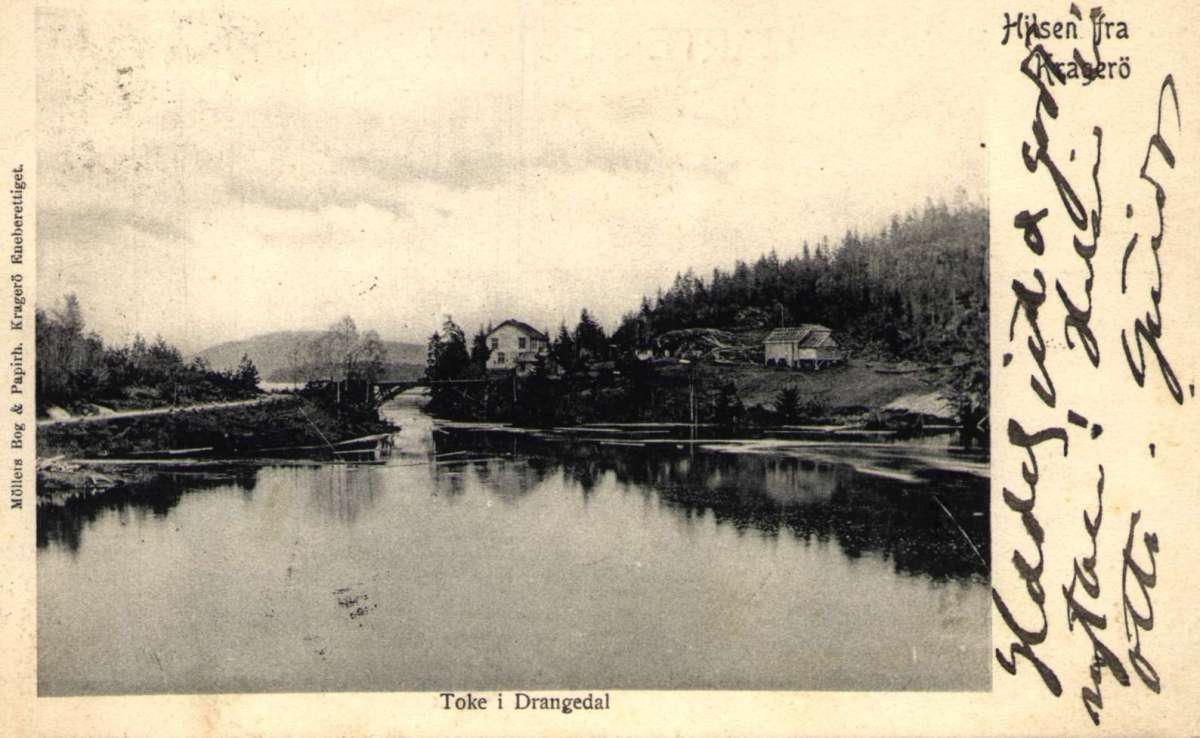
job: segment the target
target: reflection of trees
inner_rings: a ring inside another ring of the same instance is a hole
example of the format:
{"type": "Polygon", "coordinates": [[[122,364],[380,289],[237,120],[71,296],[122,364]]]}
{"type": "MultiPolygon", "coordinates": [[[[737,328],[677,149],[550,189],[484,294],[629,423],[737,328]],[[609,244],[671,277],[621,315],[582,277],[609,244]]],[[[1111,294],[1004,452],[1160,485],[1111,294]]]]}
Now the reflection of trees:
{"type": "Polygon", "coordinates": [[[558,461],[546,455],[519,455],[513,439],[496,434],[472,433],[434,434],[435,442],[434,484],[438,493],[452,497],[462,494],[465,489],[464,479],[472,472],[477,481],[500,499],[507,501],[514,501],[526,495],[543,481],[546,475],[560,466],[558,461]],[[444,458],[438,462],[437,456],[461,455],[461,458],[444,458]]]}
{"type": "MultiPolygon", "coordinates": [[[[335,465],[323,465],[318,468],[314,482],[310,486],[313,502],[319,511],[327,517],[345,523],[353,523],[361,513],[371,508],[376,501],[376,468],[367,466],[335,465]]],[[[309,470],[303,469],[306,476],[309,470]]]]}
{"type": "MultiPolygon", "coordinates": [[[[875,553],[893,562],[898,572],[925,575],[937,580],[987,578],[987,570],[971,545],[985,556],[990,547],[987,479],[943,472],[923,471],[921,483],[908,483],[861,473],[847,465],[778,456],[700,451],[693,453],[670,444],[648,444],[641,447],[471,430],[439,434],[438,453],[465,451],[512,456],[543,465],[542,478],[556,465],[587,497],[603,474],[612,473],[620,486],[647,496],[655,494],[660,503],[678,511],[688,525],[711,511],[717,524],[776,535],[785,530],[806,541],[834,540],[849,558],[875,553]]],[[[495,493],[512,495],[514,490],[527,491],[531,484],[509,475],[508,467],[520,468],[520,462],[493,460],[479,480],[495,493]]]]}
{"type": "Polygon", "coordinates": [[[466,463],[443,467],[436,467],[434,478],[436,494],[453,499],[459,497],[465,492],[464,477],[466,470],[466,463]]]}
{"type": "Polygon", "coordinates": [[[39,501],[36,512],[36,545],[40,548],[54,543],[65,547],[73,553],[79,550],[84,528],[93,523],[103,514],[112,511],[123,519],[132,514],[139,520],[149,515],[163,519],[179,502],[186,492],[233,486],[248,496],[252,494],[257,483],[257,469],[236,468],[216,473],[161,472],[153,474],[105,491],[89,494],[83,490],[60,501],[39,501]]]}
{"type": "Polygon", "coordinates": [[[492,460],[480,465],[486,465],[492,472],[489,478],[493,483],[495,492],[503,498],[514,500],[527,494],[539,485],[556,465],[553,461],[544,457],[527,457],[512,461],[504,459],[492,460]],[[494,470],[498,465],[499,471],[494,470]]]}

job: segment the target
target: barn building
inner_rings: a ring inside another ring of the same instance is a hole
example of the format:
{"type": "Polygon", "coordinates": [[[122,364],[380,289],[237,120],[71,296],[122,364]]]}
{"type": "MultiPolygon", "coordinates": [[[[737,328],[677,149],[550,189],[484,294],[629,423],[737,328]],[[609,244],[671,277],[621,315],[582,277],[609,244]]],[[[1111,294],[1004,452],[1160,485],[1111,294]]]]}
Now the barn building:
{"type": "Polygon", "coordinates": [[[793,368],[807,368],[816,369],[841,362],[845,358],[832,336],[832,331],[824,326],[813,324],[804,324],[799,326],[779,328],[772,331],[764,340],[764,358],[767,366],[779,366],[793,368]]]}
{"type": "Polygon", "coordinates": [[[539,356],[548,353],[549,341],[547,336],[526,323],[509,318],[497,326],[487,335],[487,343],[491,351],[487,363],[488,370],[515,370],[520,374],[527,374],[532,370],[539,356]]]}

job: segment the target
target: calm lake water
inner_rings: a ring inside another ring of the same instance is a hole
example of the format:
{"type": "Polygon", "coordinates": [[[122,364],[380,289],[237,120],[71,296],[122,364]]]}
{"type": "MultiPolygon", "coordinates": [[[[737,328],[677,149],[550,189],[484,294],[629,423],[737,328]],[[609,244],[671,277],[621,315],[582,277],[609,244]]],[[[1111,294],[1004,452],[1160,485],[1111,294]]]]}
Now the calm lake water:
{"type": "Polygon", "coordinates": [[[383,465],[247,466],[204,475],[171,473],[143,488],[38,508],[38,682],[41,695],[197,692],[566,689],[989,690],[988,481],[979,472],[893,447],[815,445],[630,443],[456,427],[443,428],[409,404],[388,410],[401,426],[393,456],[383,465]]]}

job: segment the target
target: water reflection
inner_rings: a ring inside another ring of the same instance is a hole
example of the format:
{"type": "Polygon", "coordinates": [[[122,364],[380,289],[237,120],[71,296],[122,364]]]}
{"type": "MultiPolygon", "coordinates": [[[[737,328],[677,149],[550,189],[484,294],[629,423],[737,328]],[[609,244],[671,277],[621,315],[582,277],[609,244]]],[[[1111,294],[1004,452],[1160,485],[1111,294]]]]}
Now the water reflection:
{"type": "MultiPolygon", "coordinates": [[[[785,531],[805,541],[835,541],[846,556],[855,559],[871,551],[892,562],[899,573],[924,575],[937,580],[987,578],[987,567],[980,553],[989,551],[986,480],[964,475],[929,471],[917,485],[861,473],[847,465],[806,459],[680,449],[668,443],[642,446],[517,436],[511,433],[455,429],[436,433],[428,457],[434,494],[452,502],[464,494],[471,476],[501,501],[513,505],[553,475],[561,476],[561,487],[579,492],[586,502],[604,476],[611,473],[622,490],[675,510],[684,525],[707,520],[709,512],[717,525],[774,536],[785,531]]],[[[127,515],[165,517],[186,492],[232,485],[250,496],[257,482],[258,470],[242,468],[209,474],[171,472],[149,475],[135,484],[98,495],[74,495],[57,504],[38,505],[37,546],[57,543],[77,552],[83,529],[111,510],[123,520],[127,515]]],[[[351,525],[375,506],[388,467],[330,464],[288,469],[296,487],[309,489],[309,502],[324,518],[351,525]]]]}
{"type": "Polygon", "coordinates": [[[233,486],[247,498],[253,495],[257,482],[258,470],[251,468],[237,468],[227,471],[202,473],[177,471],[144,474],[137,481],[109,490],[93,493],[82,490],[50,500],[39,500],[36,512],[36,544],[39,549],[55,543],[76,554],[81,546],[82,531],[104,516],[115,513],[124,526],[132,515],[134,521],[143,522],[147,517],[166,518],[186,493],[233,486]]]}
{"type": "Polygon", "coordinates": [[[275,691],[492,689],[514,684],[528,688],[731,689],[986,689],[990,681],[989,599],[985,567],[971,546],[988,551],[987,480],[956,473],[936,473],[913,457],[889,465],[880,452],[853,448],[704,450],[610,438],[602,442],[533,434],[432,427],[428,417],[406,408],[391,461],[382,465],[304,464],[161,470],[133,486],[96,495],[66,494],[38,503],[38,690],[45,695],[275,691]],[[342,599],[370,604],[369,616],[352,618],[342,599]],[[885,473],[901,471],[902,480],[862,473],[864,465],[885,473]],[[875,614],[887,610],[887,628],[882,632],[875,614]]]}
{"type": "Polygon", "coordinates": [[[309,499],[314,508],[325,518],[344,524],[352,524],[375,506],[381,482],[378,478],[378,467],[347,464],[328,464],[315,468],[299,468],[291,470],[296,477],[296,488],[308,487],[310,491],[309,499]]]}
{"type": "Polygon", "coordinates": [[[587,498],[605,474],[612,474],[626,493],[652,496],[677,511],[685,524],[704,519],[710,511],[717,524],[774,536],[784,530],[805,541],[835,541],[846,556],[855,559],[869,552],[880,554],[902,574],[927,576],[937,580],[987,580],[986,553],[990,547],[987,480],[975,476],[927,470],[916,484],[860,472],[849,465],[808,459],[694,450],[669,444],[621,444],[528,437],[497,431],[453,429],[435,434],[435,453],[441,458],[485,456],[488,460],[436,465],[438,485],[460,490],[463,474],[472,467],[479,481],[500,499],[513,500],[526,494],[557,466],[570,486],[587,498]]]}

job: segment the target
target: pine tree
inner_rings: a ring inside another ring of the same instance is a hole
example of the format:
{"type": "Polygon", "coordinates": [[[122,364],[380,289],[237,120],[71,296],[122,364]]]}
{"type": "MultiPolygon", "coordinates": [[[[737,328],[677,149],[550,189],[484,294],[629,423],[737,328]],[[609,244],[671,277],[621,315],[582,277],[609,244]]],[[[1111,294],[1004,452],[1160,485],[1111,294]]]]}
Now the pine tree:
{"type": "Polygon", "coordinates": [[[436,368],[442,349],[442,340],[440,334],[435,331],[427,340],[427,351],[426,374],[428,378],[435,378],[436,368]]]}
{"type": "Polygon", "coordinates": [[[461,328],[447,315],[442,327],[440,344],[435,366],[435,379],[449,380],[462,378],[471,364],[471,359],[466,343],[465,335],[461,328]]]}
{"type": "Polygon", "coordinates": [[[795,386],[789,385],[778,392],[774,403],[776,411],[780,417],[785,422],[791,422],[795,420],[799,414],[800,394],[798,390],[795,386]]]}
{"type": "Polygon", "coordinates": [[[557,338],[553,343],[551,350],[555,361],[563,371],[570,371],[574,369],[577,357],[575,343],[564,322],[560,326],[557,338]]]}
{"type": "Polygon", "coordinates": [[[470,358],[471,362],[478,370],[482,371],[486,369],[486,365],[491,354],[491,350],[487,339],[488,333],[484,331],[483,327],[480,328],[473,338],[470,353],[470,358]]]}
{"type": "Polygon", "coordinates": [[[235,380],[239,387],[245,390],[254,391],[258,389],[259,373],[255,365],[248,355],[244,353],[241,358],[239,365],[235,374],[235,380]]]}
{"type": "Polygon", "coordinates": [[[604,360],[608,353],[608,342],[604,330],[591,316],[585,307],[581,312],[580,319],[575,331],[574,340],[577,355],[581,358],[587,358],[593,360],[604,360]]]}

